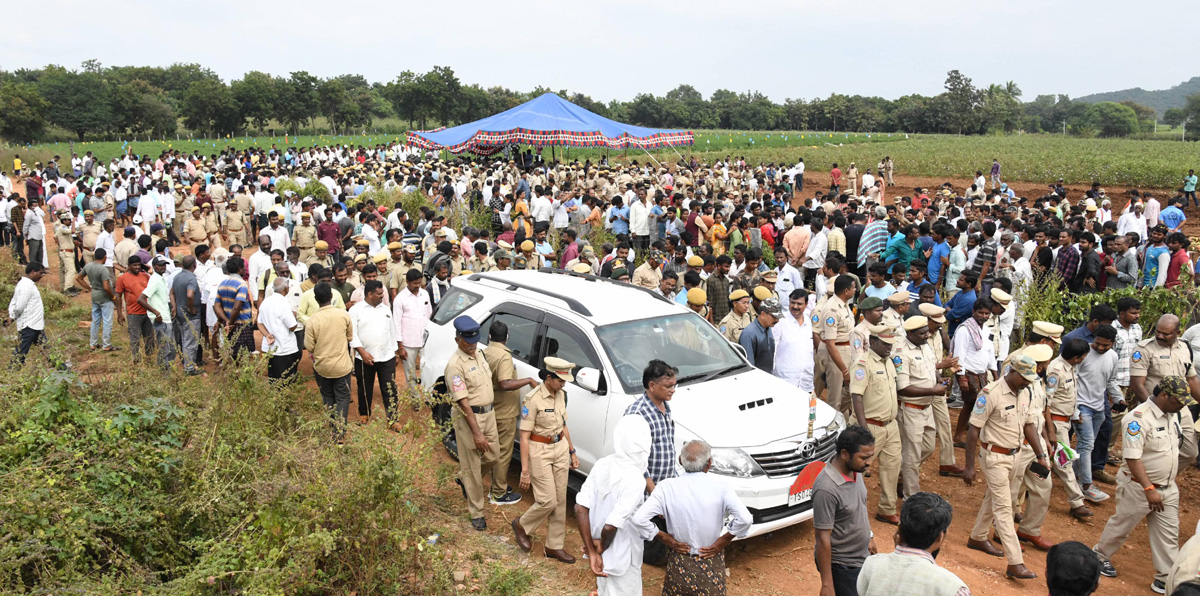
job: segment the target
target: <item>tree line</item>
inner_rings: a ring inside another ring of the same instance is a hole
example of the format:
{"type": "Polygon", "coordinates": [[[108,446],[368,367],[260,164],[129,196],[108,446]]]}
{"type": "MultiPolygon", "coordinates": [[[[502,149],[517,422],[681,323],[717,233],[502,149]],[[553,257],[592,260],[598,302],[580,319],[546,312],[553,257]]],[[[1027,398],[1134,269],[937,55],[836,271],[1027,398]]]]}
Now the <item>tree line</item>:
{"type": "MultiPolygon", "coordinates": [[[[424,73],[405,71],[387,83],[370,82],[360,75],[348,74],[323,79],[301,70],[282,76],[254,71],[228,83],[200,64],[174,64],[170,66],[104,66],[92,59],[73,70],[58,65],[0,72],[0,137],[17,142],[43,141],[55,126],[81,140],[98,138],[167,138],[180,134],[213,137],[260,132],[268,134],[297,133],[312,127],[322,117],[333,134],[370,129],[382,119],[394,118],[420,129],[471,121],[505,110],[552,90],[540,87],[528,92],[462,83],[450,67],[436,66],[424,73]]],[[[707,98],[691,85],[683,84],[661,96],[643,93],[628,101],[598,101],[583,93],[556,90],[560,96],[591,111],[619,121],[662,128],[979,134],[1025,132],[1060,132],[1088,136],[1126,136],[1152,130],[1157,116],[1154,109],[1132,102],[1079,103],[1064,95],[1041,95],[1025,103],[1015,82],[978,87],[958,70],[948,72],[943,93],[931,96],[913,94],[894,99],[833,93],[828,98],[788,99],[778,104],[757,91],[716,90],[707,98]]],[[[1200,127],[1200,96],[1191,96],[1187,107],[1167,110],[1163,119],[1168,123],[1200,127]]],[[[393,135],[403,130],[382,130],[393,135]]]]}

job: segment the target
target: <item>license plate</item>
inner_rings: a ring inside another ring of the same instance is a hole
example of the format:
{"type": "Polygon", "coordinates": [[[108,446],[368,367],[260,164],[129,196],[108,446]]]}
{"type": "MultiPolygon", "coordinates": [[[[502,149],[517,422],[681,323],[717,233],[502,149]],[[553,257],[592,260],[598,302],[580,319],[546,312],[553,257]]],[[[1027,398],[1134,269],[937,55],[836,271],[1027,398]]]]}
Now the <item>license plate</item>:
{"type": "Polygon", "coordinates": [[[801,470],[789,491],[788,500],[788,506],[791,507],[809,501],[812,496],[812,488],[817,477],[825,467],[826,463],[822,461],[816,461],[808,464],[801,470]]]}
{"type": "Polygon", "coordinates": [[[812,488],[788,495],[788,506],[790,507],[798,505],[811,499],[812,493],[812,488]]]}

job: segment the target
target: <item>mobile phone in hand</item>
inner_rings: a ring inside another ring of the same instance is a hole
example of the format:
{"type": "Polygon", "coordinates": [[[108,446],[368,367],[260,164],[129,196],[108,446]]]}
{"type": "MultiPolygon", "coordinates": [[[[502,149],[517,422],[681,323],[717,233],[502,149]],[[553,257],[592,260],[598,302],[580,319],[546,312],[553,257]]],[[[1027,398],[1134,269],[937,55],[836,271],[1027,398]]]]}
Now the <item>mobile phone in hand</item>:
{"type": "Polygon", "coordinates": [[[1031,464],[1030,469],[1036,474],[1043,479],[1048,477],[1050,473],[1050,469],[1036,461],[1031,464]]]}

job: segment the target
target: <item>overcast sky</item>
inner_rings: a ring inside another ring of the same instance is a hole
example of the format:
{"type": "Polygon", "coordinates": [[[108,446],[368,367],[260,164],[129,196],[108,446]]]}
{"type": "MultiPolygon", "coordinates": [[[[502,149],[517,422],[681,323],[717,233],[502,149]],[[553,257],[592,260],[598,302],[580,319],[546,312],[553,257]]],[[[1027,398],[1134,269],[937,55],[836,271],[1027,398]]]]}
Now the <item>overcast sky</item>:
{"type": "Polygon", "coordinates": [[[52,27],[9,27],[0,38],[0,68],[9,70],[55,63],[73,68],[93,57],[108,65],[196,62],[212,69],[228,82],[253,69],[281,75],[301,69],[323,78],[351,72],[384,83],[406,69],[422,73],[434,65],[451,66],[462,82],[527,91],[538,85],[584,93],[600,100],[631,99],[640,91],[661,95],[680,84],[692,84],[707,97],[716,89],[759,90],[773,99],[826,97],[832,92],[892,97],[940,93],[947,70],[958,69],[980,86],[1014,80],[1029,100],[1041,93],[1066,93],[1072,96],[1141,86],[1151,90],[1171,87],[1200,73],[1193,57],[1200,54],[1200,35],[1170,33],[1172,13],[1191,20],[1190,2],[1157,0],[1135,3],[1106,0],[1012,0],[988,3],[941,0],[912,0],[848,2],[831,0],[541,1],[449,0],[395,3],[336,0],[161,2],[125,0],[113,6],[68,0],[52,27]],[[1130,24],[1151,23],[1153,30],[1139,35],[1130,24]]]}

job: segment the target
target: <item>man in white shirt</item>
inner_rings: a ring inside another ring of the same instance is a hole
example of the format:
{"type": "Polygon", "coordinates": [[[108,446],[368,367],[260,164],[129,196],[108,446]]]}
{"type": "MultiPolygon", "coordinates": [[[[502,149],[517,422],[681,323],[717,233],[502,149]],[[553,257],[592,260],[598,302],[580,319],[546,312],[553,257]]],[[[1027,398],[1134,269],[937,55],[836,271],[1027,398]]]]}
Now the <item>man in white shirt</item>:
{"type": "Polygon", "coordinates": [[[535,223],[549,223],[553,217],[554,207],[554,203],[549,195],[535,192],[535,196],[530,199],[530,214],[535,223]]]}
{"type": "Polygon", "coordinates": [[[650,223],[649,218],[649,208],[646,204],[646,192],[642,189],[638,189],[634,199],[629,205],[629,222],[630,232],[634,250],[643,250],[649,246],[650,223]]]}
{"type": "Polygon", "coordinates": [[[274,383],[287,384],[295,380],[298,375],[298,366],[302,353],[299,349],[295,332],[298,326],[293,307],[288,300],[294,282],[286,276],[276,276],[272,286],[272,293],[263,300],[259,307],[257,325],[262,338],[261,351],[269,355],[268,376],[274,383]]]}
{"type": "Polygon", "coordinates": [[[25,268],[25,273],[14,288],[14,292],[9,302],[8,317],[4,322],[4,327],[14,323],[20,337],[15,357],[19,363],[24,363],[26,356],[33,345],[40,342],[44,334],[45,323],[43,302],[37,284],[45,273],[45,267],[39,262],[30,262],[25,268]]]}
{"type": "MultiPolygon", "coordinates": [[[[813,391],[814,387],[813,375],[815,354],[811,322],[806,313],[807,302],[812,297],[803,289],[793,289],[786,295],[789,307],[788,314],[782,317],[777,325],[770,329],[775,341],[775,366],[772,374],[806,391],[813,391]]],[[[779,281],[775,287],[778,291],[779,281]]]]}
{"type": "Polygon", "coordinates": [[[269,237],[271,241],[270,248],[272,250],[286,251],[291,245],[291,236],[286,228],[281,224],[280,217],[275,211],[268,214],[268,227],[261,230],[260,234],[269,237]]]}
{"type": "Polygon", "coordinates": [[[349,345],[355,353],[354,369],[358,390],[358,412],[361,420],[369,420],[372,408],[375,379],[378,378],[386,413],[393,430],[398,430],[396,403],[398,392],[394,379],[398,346],[391,309],[383,304],[384,290],[382,283],[377,280],[364,281],[364,300],[356,304],[348,310],[354,335],[349,345]]]}
{"type": "Polygon", "coordinates": [[[252,301],[257,302],[259,293],[258,282],[264,273],[273,266],[273,261],[270,255],[272,250],[271,245],[271,238],[266,234],[265,231],[258,238],[258,250],[251,254],[247,260],[250,290],[252,301]]]}
{"type": "Polygon", "coordinates": [[[823,219],[814,215],[811,221],[811,237],[805,255],[800,259],[801,285],[805,279],[815,280],[820,274],[820,270],[824,268],[826,254],[828,247],[828,239],[823,219]]]}
{"type": "Polygon", "coordinates": [[[879,553],[866,558],[858,577],[857,590],[858,596],[970,596],[971,592],[962,580],[952,572],[937,565],[935,556],[945,541],[953,515],[953,508],[943,497],[930,492],[921,492],[906,498],[900,512],[900,523],[895,535],[896,547],[892,553],[879,553]]]}
{"type": "Polygon", "coordinates": [[[643,502],[646,484],[644,479],[651,447],[651,431],[644,417],[631,415],[621,418],[614,431],[613,443],[614,453],[599,460],[577,495],[575,510],[581,531],[587,530],[582,546],[597,579],[597,591],[600,596],[640,596],[643,592],[641,568],[644,545],[631,518],[643,502]]]}
{"type": "Polygon", "coordinates": [[[680,450],[679,462],[685,472],[682,476],[662,479],[632,519],[644,541],[659,537],[670,548],[664,593],[725,593],[726,574],[724,548],[737,537],[745,537],[752,524],[752,516],[731,487],[722,477],[707,473],[712,465],[711,448],[703,440],[693,440],[685,443],[680,450]],[[686,576],[701,585],[692,585],[690,591],[671,585],[672,578],[686,576]],[[651,519],[661,515],[666,519],[667,531],[660,531],[651,519]],[[687,556],[676,552],[675,547],[688,549],[687,556]]]}

